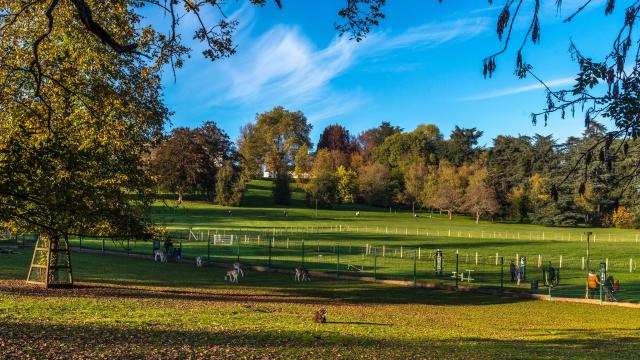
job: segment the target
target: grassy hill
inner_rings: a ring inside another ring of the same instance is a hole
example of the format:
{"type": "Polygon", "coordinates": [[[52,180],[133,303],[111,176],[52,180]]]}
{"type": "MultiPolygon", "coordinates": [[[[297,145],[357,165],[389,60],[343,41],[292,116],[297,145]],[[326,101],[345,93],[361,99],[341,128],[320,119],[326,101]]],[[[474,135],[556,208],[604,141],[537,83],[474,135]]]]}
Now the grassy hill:
{"type": "Polygon", "coordinates": [[[238,358],[300,359],[305,358],[445,358],[449,359],[636,358],[640,350],[640,320],[635,309],[618,308],[494,297],[479,294],[386,286],[368,283],[319,279],[301,284],[292,282],[292,276],[249,272],[237,285],[222,282],[224,269],[172,263],[164,264],[121,256],[74,254],[75,268],[79,285],[76,289],[45,290],[26,286],[22,280],[30,257],[25,254],[0,254],[0,358],[95,358],[126,359],[189,358],[193,359],[238,358]],[[318,326],[312,322],[313,313],[320,308],[327,308],[329,323],[318,326]]]}

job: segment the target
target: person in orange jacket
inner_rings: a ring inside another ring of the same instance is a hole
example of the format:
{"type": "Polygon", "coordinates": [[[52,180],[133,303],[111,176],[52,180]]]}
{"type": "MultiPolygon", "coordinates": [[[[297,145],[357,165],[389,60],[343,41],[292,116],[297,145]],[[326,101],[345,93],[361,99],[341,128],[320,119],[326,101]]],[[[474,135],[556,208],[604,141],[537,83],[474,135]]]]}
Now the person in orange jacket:
{"type": "Polygon", "coordinates": [[[590,270],[588,274],[587,285],[588,285],[589,293],[589,298],[595,298],[598,293],[600,285],[600,282],[597,274],[594,270],[590,270]]]}

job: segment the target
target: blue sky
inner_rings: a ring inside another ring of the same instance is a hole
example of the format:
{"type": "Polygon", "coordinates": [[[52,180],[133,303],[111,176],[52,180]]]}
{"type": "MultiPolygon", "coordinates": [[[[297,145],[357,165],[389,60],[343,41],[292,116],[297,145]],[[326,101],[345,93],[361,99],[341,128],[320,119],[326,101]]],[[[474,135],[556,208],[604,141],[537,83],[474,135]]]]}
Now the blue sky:
{"type": "MultiPolygon", "coordinates": [[[[236,56],[212,63],[200,55],[201,44],[192,43],[193,54],[174,79],[168,72],[164,82],[166,102],[174,114],[171,126],[196,126],[207,120],[215,121],[235,140],[241,126],[255,119],[255,114],[279,105],[291,110],[302,110],[313,125],[312,140],[315,144],[323,128],[334,123],[342,124],[355,134],[386,121],[410,130],[420,123],[434,123],[447,137],[453,126],[476,127],[485,132],[480,145],[491,145],[492,138],[499,134],[552,134],[560,140],[583,132],[583,118],[570,119],[550,118],[548,125],[531,125],[530,112],[540,110],[545,102],[544,92],[533,79],[518,80],[513,74],[516,45],[498,60],[498,70],[491,79],[483,79],[481,59],[502,47],[495,33],[496,23],[500,8],[483,0],[445,0],[441,5],[436,1],[388,1],[385,11],[387,18],[360,44],[338,36],[332,24],[340,20],[336,14],[344,0],[311,1],[283,0],[283,9],[279,10],[271,2],[263,8],[250,7],[242,1],[226,4],[227,16],[240,20],[240,27],[235,37],[238,47],[236,56]]],[[[611,48],[612,38],[618,27],[623,9],[617,9],[613,16],[604,18],[604,0],[592,1],[586,12],[567,25],[562,23],[563,17],[583,1],[565,0],[562,14],[558,15],[553,0],[542,0],[541,44],[536,46],[528,45],[525,51],[525,60],[533,64],[535,72],[546,81],[558,87],[570,87],[577,67],[568,54],[569,38],[573,40],[585,55],[599,59],[611,48]]],[[[515,25],[513,45],[520,43],[532,10],[530,6],[523,9],[522,21],[515,25]]],[[[185,38],[191,38],[190,27],[195,26],[187,21],[184,25],[185,38]]]]}

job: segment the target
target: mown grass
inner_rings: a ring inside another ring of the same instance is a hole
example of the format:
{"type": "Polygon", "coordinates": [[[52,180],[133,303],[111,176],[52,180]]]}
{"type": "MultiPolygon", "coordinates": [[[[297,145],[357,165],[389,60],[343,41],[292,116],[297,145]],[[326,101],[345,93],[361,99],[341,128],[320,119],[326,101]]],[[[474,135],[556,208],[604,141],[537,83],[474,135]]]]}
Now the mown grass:
{"type": "MultiPolygon", "coordinates": [[[[528,260],[528,280],[542,280],[542,265],[550,264],[561,270],[561,286],[554,290],[560,296],[583,297],[587,267],[596,268],[602,263],[608,263],[610,273],[622,282],[624,290],[619,294],[619,300],[640,301],[640,278],[638,274],[637,262],[640,257],[640,231],[620,229],[552,228],[535,225],[484,221],[479,224],[467,216],[457,215],[450,221],[445,215],[419,212],[419,217],[413,217],[411,211],[394,209],[388,210],[360,205],[343,205],[330,209],[314,209],[309,207],[302,192],[295,191],[291,207],[276,206],[271,199],[270,182],[262,180],[250,182],[240,207],[232,208],[217,206],[204,202],[186,202],[179,207],[170,202],[156,204],[151,213],[154,220],[185,239],[182,243],[187,258],[207,255],[215,261],[229,261],[236,257],[237,249],[229,247],[206,248],[206,242],[198,242],[188,235],[191,228],[197,236],[213,233],[237,234],[242,240],[246,234],[250,240],[241,243],[240,253],[243,261],[262,264],[267,264],[268,241],[274,239],[272,255],[277,266],[293,267],[302,262],[301,243],[305,241],[306,266],[316,270],[331,271],[347,271],[348,264],[366,269],[361,274],[373,276],[374,261],[372,252],[364,256],[366,246],[372,246],[378,254],[376,276],[407,280],[413,280],[413,253],[420,249],[416,266],[416,280],[454,283],[450,276],[455,267],[455,256],[459,255],[459,270],[473,270],[476,285],[499,286],[501,269],[496,264],[496,257],[504,259],[507,279],[509,262],[524,254],[528,260]],[[449,276],[435,278],[433,254],[438,248],[445,252],[445,270],[449,276]],[[586,265],[586,231],[594,232],[590,245],[590,266],[586,265]],[[360,216],[355,216],[355,210],[360,211],[360,216]],[[336,253],[340,252],[340,265],[336,253]]],[[[134,251],[149,252],[149,245],[134,246],[134,251]]]]}
{"type": "Polygon", "coordinates": [[[73,254],[74,268],[80,283],[77,289],[44,290],[25,286],[22,281],[30,254],[13,254],[0,254],[0,358],[372,358],[381,359],[402,358],[487,358],[636,358],[640,350],[640,320],[635,309],[554,303],[468,293],[397,287],[367,283],[321,279],[302,284],[293,283],[292,276],[250,272],[236,286],[222,282],[224,269],[173,263],[164,264],[121,256],[73,254]],[[327,308],[329,323],[317,326],[310,320],[318,308],[327,308]]]}

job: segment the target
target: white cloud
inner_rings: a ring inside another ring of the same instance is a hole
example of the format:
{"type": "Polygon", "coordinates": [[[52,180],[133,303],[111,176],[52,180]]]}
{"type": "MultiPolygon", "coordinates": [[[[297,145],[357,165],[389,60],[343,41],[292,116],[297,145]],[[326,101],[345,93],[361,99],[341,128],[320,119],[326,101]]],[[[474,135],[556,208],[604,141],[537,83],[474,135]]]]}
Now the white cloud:
{"type": "Polygon", "coordinates": [[[485,31],[488,27],[489,19],[484,17],[473,17],[444,22],[430,23],[411,28],[396,36],[387,36],[382,44],[382,48],[386,50],[411,47],[433,47],[455,40],[464,40],[472,38],[485,31]]]}
{"type": "MultiPolygon", "coordinates": [[[[544,89],[544,85],[538,82],[533,84],[522,86],[509,88],[496,91],[473,95],[465,97],[460,100],[467,101],[473,101],[489,99],[507,96],[539,90],[544,89]]],[[[551,88],[570,85],[574,83],[576,79],[566,77],[568,78],[560,78],[545,82],[546,85],[551,88]]]]}
{"type": "Polygon", "coordinates": [[[424,24],[396,34],[388,32],[376,32],[359,43],[337,36],[324,47],[318,47],[296,26],[276,25],[256,38],[250,37],[255,20],[252,7],[241,7],[228,18],[237,18],[241,25],[237,53],[230,58],[212,64],[197,57],[186,63],[177,84],[172,85],[171,97],[188,98],[191,111],[200,112],[210,111],[214,107],[225,108],[240,107],[254,111],[263,110],[275,105],[282,105],[291,109],[305,109],[311,122],[315,122],[338,117],[351,111],[364,104],[366,99],[363,91],[347,87],[336,91],[331,84],[355,65],[394,53],[434,47],[447,42],[468,39],[477,35],[488,27],[488,18],[474,18],[424,24]]]}
{"type": "Polygon", "coordinates": [[[285,99],[311,95],[322,89],[334,78],[353,64],[353,57],[354,45],[345,39],[337,39],[324,49],[315,50],[313,44],[301,34],[299,29],[278,25],[260,37],[247,52],[240,54],[238,61],[233,61],[226,69],[230,79],[226,100],[242,102],[254,102],[258,99],[265,96],[285,99]]]}
{"type": "Polygon", "coordinates": [[[323,97],[329,89],[330,83],[358,62],[368,58],[374,58],[399,49],[435,47],[450,41],[468,39],[478,35],[487,28],[488,22],[486,18],[471,18],[445,22],[431,23],[411,28],[397,35],[386,33],[375,33],[359,43],[337,36],[326,48],[317,49],[311,41],[303,35],[299,28],[282,25],[276,25],[253,42],[249,48],[239,50],[238,55],[227,62],[224,67],[224,72],[228,82],[226,87],[224,100],[242,103],[256,103],[263,99],[286,101],[311,101],[323,97]]]}

